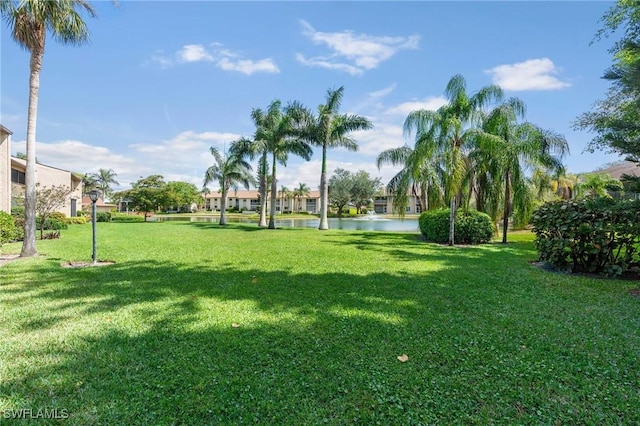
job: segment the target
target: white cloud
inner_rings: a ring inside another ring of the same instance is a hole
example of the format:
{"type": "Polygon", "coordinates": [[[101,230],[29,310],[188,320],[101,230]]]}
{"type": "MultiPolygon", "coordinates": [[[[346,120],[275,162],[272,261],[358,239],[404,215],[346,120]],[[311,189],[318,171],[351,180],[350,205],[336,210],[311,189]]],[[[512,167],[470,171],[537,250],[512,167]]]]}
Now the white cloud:
{"type": "Polygon", "coordinates": [[[403,130],[400,125],[383,122],[374,122],[374,126],[371,130],[356,131],[350,135],[358,142],[359,148],[359,153],[372,156],[376,156],[381,152],[388,149],[402,146],[404,143],[403,134],[403,130]]]}
{"type": "Polygon", "coordinates": [[[248,75],[255,73],[278,73],[279,69],[274,60],[270,58],[266,58],[255,60],[243,58],[241,54],[224,48],[221,43],[214,42],[208,47],[198,44],[193,44],[185,45],[172,56],[168,56],[161,54],[156,54],[151,56],[151,61],[157,63],[163,68],[167,68],[178,63],[203,62],[209,62],[215,64],[216,67],[225,71],[233,71],[242,73],[248,75]]]}
{"type": "Polygon", "coordinates": [[[387,109],[384,113],[388,115],[400,115],[407,116],[410,112],[422,109],[429,110],[436,110],[447,103],[446,98],[441,96],[437,97],[429,97],[422,100],[416,100],[408,101],[387,109]]]}
{"type": "Polygon", "coordinates": [[[367,34],[357,34],[351,31],[335,32],[324,32],[316,31],[308,22],[301,20],[303,28],[303,35],[307,36],[315,45],[323,45],[329,48],[330,52],[329,56],[320,56],[307,58],[300,53],[296,54],[297,61],[305,65],[347,72],[353,75],[361,74],[365,71],[377,68],[381,62],[386,61],[401,50],[417,48],[420,38],[417,34],[406,37],[374,36],[367,34]]]}
{"type": "Polygon", "coordinates": [[[374,98],[378,98],[383,97],[393,92],[396,88],[397,87],[396,83],[394,83],[389,86],[385,88],[372,92],[368,93],[369,97],[374,98]]]}
{"type": "Polygon", "coordinates": [[[218,62],[218,66],[222,69],[228,71],[237,71],[245,74],[250,75],[256,72],[278,73],[279,69],[272,59],[263,59],[258,61],[246,60],[239,60],[233,61],[229,58],[225,57],[218,62]]]}
{"type": "Polygon", "coordinates": [[[571,86],[569,82],[561,81],[557,76],[561,70],[548,58],[542,58],[538,59],[530,59],[519,63],[499,65],[483,72],[492,76],[492,81],[506,90],[518,91],[533,90],[553,90],[562,89],[571,86]]]}
{"type": "Polygon", "coordinates": [[[207,52],[203,46],[198,44],[192,45],[185,45],[177,52],[177,56],[181,61],[186,62],[198,62],[202,61],[211,62],[213,61],[213,56],[207,52]]]}

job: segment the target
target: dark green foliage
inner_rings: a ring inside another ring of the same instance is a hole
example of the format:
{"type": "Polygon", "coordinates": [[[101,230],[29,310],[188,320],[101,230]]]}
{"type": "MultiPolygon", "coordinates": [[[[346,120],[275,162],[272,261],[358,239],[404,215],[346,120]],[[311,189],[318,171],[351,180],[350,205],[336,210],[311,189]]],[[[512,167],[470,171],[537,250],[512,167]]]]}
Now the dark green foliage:
{"type": "Polygon", "coordinates": [[[96,215],[96,222],[111,222],[111,213],[109,212],[97,212],[96,215]]]}
{"type": "Polygon", "coordinates": [[[14,218],[9,214],[5,212],[0,212],[0,247],[4,243],[6,243],[12,240],[14,236],[15,232],[15,225],[14,218]]]}
{"type": "Polygon", "coordinates": [[[25,218],[25,208],[21,206],[11,207],[11,215],[15,218],[25,218]]]}
{"type": "Polygon", "coordinates": [[[640,256],[638,252],[640,241],[640,201],[618,201],[605,197],[575,201],[559,201],[547,203],[539,207],[533,215],[534,232],[536,236],[535,245],[539,254],[539,260],[547,262],[557,268],[573,272],[582,272],[605,273],[609,275],[618,275],[633,267],[640,267],[640,256]]]}
{"type": "MultiPolygon", "coordinates": [[[[458,211],[455,224],[455,244],[479,244],[489,242],[494,234],[494,227],[490,217],[486,214],[475,210],[470,210],[466,212],[458,211]]],[[[422,235],[429,241],[443,244],[449,242],[449,223],[450,209],[439,209],[423,212],[419,218],[419,225],[422,235]]]]}
{"type": "Polygon", "coordinates": [[[126,223],[135,222],[143,222],[145,221],[143,216],[135,215],[113,215],[111,218],[111,222],[119,222],[123,223],[128,222],[126,223]]]}
{"type": "Polygon", "coordinates": [[[54,217],[50,217],[45,220],[43,226],[41,226],[41,219],[39,216],[36,220],[36,224],[38,229],[47,230],[52,230],[56,231],[66,229],[68,229],[68,224],[67,226],[66,220],[61,220],[54,217]]]}

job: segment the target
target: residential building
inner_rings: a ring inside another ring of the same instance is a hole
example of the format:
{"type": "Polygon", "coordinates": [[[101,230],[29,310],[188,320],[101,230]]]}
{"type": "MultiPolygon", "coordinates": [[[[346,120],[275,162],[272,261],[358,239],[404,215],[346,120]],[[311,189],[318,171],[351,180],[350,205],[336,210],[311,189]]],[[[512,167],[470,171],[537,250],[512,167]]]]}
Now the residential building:
{"type": "Polygon", "coordinates": [[[12,132],[0,124],[0,210],[9,213],[11,209],[11,138],[12,132]]]}
{"type": "MultiPolygon", "coordinates": [[[[65,203],[65,205],[57,210],[65,214],[70,217],[76,216],[80,206],[80,201],[82,197],[82,175],[73,172],[38,163],[36,165],[36,182],[41,187],[64,186],[68,188],[71,192],[65,203]]],[[[12,205],[16,205],[21,204],[20,199],[24,197],[25,187],[25,179],[26,161],[15,157],[11,157],[11,195],[12,205]]]]}
{"type": "MultiPolygon", "coordinates": [[[[276,202],[276,212],[292,212],[303,211],[311,213],[318,213],[320,205],[319,199],[320,195],[319,191],[310,191],[309,195],[298,200],[290,196],[283,199],[278,192],[276,202]]],[[[259,192],[255,190],[240,190],[236,191],[229,191],[227,195],[227,209],[232,208],[236,208],[241,211],[255,211],[259,209],[260,205],[259,192]]],[[[205,210],[219,210],[221,205],[221,194],[218,192],[212,192],[205,195],[205,210]]]]}

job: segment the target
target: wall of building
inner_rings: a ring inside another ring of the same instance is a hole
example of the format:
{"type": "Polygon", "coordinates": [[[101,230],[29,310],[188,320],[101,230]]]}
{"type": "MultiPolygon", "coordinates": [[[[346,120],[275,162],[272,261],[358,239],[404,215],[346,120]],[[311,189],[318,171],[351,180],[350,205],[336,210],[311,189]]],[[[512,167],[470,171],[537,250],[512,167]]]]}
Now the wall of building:
{"type": "Polygon", "coordinates": [[[10,153],[11,147],[11,132],[2,126],[0,126],[0,211],[10,212],[11,206],[11,157],[10,153]]]}

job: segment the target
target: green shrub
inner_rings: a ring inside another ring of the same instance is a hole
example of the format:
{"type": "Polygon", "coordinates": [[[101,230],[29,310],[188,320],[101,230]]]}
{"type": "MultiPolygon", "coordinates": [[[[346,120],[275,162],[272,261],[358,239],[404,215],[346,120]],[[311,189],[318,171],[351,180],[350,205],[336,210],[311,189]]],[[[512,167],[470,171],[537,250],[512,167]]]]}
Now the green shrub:
{"type": "Polygon", "coordinates": [[[67,218],[66,214],[61,212],[56,211],[49,214],[49,218],[56,220],[60,222],[65,222],[67,218]]]}
{"type": "Polygon", "coordinates": [[[87,218],[83,216],[78,216],[74,217],[69,217],[64,221],[68,224],[86,224],[87,222],[87,218]]]}
{"type": "MultiPolygon", "coordinates": [[[[68,225],[67,225],[66,221],[62,221],[55,218],[51,217],[46,219],[42,228],[44,230],[56,230],[68,229],[68,225]]],[[[41,219],[39,216],[36,220],[36,226],[39,231],[41,228],[41,219]]]]}
{"type": "Polygon", "coordinates": [[[96,215],[96,222],[111,222],[111,212],[97,212],[96,215]]]}
{"type": "Polygon", "coordinates": [[[15,231],[15,222],[13,216],[5,212],[0,212],[0,246],[3,244],[8,242],[14,239],[15,231]]]}
{"type": "Polygon", "coordinates": [[[120,223],[129,222],[144,222],[144,218],[143,216],[135,215],[114,215],[110,218],[112,222],[122,222],[120,223]]]}
{"type": "MultiPolygon", "coordinates": [[[[494,227],[490,217],[486,214],[475,210],[470,210],[466,212],[459,210],[457,213],[455,223],[455,244],[477,244],[489,242],[494,234],[494,227]]],[[[422,212],[419,217],[419,227],[426,240],[438,243],[445,243],[449,242],[450,209],[439,209],[422,212]]]]}
{"type": "Polygon", "coordinates": [[[76,216],[79,217],[84,217],[88,219],[90,219],[91,213],[90,211],[79,210],[76,212],[76,216]]]}
{"type": "Polygon", "coordinates": [[[25,217],[25,208],[21,206],[16,206],[11,208],[11,215],[15,218],[20,218],[24,219],[25,217]]]}
{"type": "Polygon", "coordinates": [[[536,209],[533,219],[535,238],[534,243],[539,255],[537,259],[548,263],[557,268],[573,272],[582,272],[605,273],[609,275],[619,275],[633,267],[640,267],[640,255],[638,251],[640,244],[640,201],[619,201],[606,197],[576,201],[558,201],[546,203],[536,209]]]}

